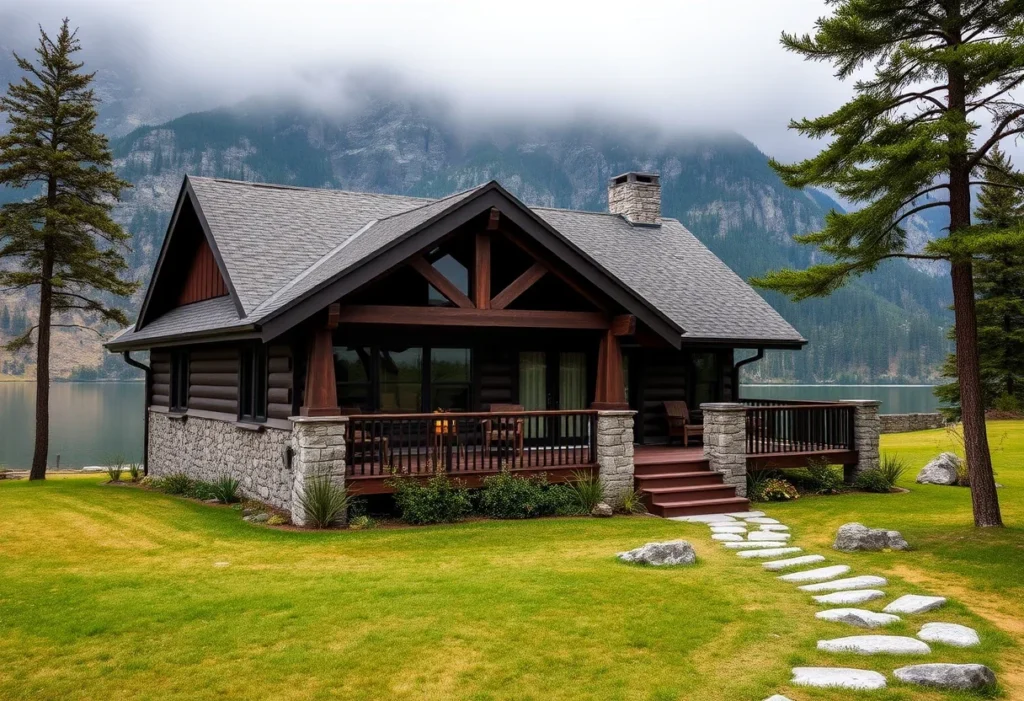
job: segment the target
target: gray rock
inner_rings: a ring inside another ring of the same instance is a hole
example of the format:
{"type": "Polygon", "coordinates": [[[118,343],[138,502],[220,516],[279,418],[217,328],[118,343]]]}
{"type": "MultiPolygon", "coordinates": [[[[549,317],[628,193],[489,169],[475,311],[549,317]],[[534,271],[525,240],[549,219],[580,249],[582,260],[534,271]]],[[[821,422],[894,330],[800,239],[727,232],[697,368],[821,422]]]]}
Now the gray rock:
{"type": "Polygon", "coordinates": [[[899,617],[894,615],[875,612],[863,609],[851,608],[837,608],[818,612],[815,618],[835,622],[839,622],[863,628],[873,628],[886,626],[899,621],[899,617]]]}
{"type": "Polygon", "coordinates": [[[862,603],[884,597],[886,592],[876,589],[862,589],[858,590],[841,591],[829,594],[816,596],[812,597],[814,601],[820,604],[833,605],[850,605],[862,603]]]}
{"type": "Polygon", "coordinates": [[[761,549],[756,549],[742,550],[736,554],[741,558],[773,558],[794,553],[802,552],[802,548],[793,546],[795,547],[784,547],[761,549]]]}
{"type": "Polygon", "coordinates": [[[712,533],[712,539],[718,541],[724,541],[739,542],[743,541],[743,536],[738,534],[730,533],[712,533]]]}
{"type": "Polygon", "coordinates": [[[944,452],[924,466],[917,476],[916,482],[922,484],[953,485],[957,483],[958,468],[961,462],[959,457],[952,453],[944,452]]]}
{"type": "Polygon", "coordinates": [[[686,540],[677,540],[660,543],[656,542],[648,543],[641,547],[627,552],[619,553],[617,557],[622,561],[627,562],[657,566],[670,565],[690,565],[696,563],[696,556],[693,548],[686,540]]]}
{"type": "Polygon", "coordinates": [[[612,507],[609,504],[601,502],[594,506],[591,512],[591,516],[604,518],[612,516],[614,512],[612,507]]]}
{"type": "Polygon", "coordinates": [[[854,577],[819,583],[806,585],[799,587],[800,590],[808,592],[819,592],[840,591],[873,587],[883,586],[887,585],[887,579],[877,576],[869,575],[865,576],[863,575],[854,577]]]}
{"type": "Polygon", "coordinates": [[[934,663],[914,665],[897,669],[893,672],[895,677],[903,682],[944,689],[965,690],[976,690],[994,686],[996,682],[996,677],[993,671],[986,666],[978,664],[962,664],[934,663]]]}
{"type": "Polygon", "coordinates": [[[816,554],[814,555],[808,555],[792,558],[767,562],[761,566],[770,571],[776,571],[798,566],[813,564],[825,561],[826,557],[816,554]]]}
{"type": "Polygon", "coordinates": [[[970,627],[949,623],[932,622],[924,625],[916,636],[925,641],[942,643],[957,647],[972,647],[980,644],[980,639],[978,633],[970,627]]]}
{"type": "Polygon", "coordinates": [[[259,512],[243,517],[243,521],[244,520],[251,523],[264,523],[269,520],[270,514],[263,512],[259,512]]]}
{"type": "Polygon", "coordinates": [[[862,635],[826,640],[819,640],[816,647],[820,650],[830,652],[848,652],[865,655],[884,654],[928,654],[932,651],[927,644],[914,638],[899,636],[873,635],[862,635]]]}
{"type": "Polygon", "coordinates": [[[833,579],[849,572],[851,568],[845,564],[826,567],[792,573],[780,576],[778,579],[788,582],[815,582],[833,579]]]}
{"type": "Polygon", "coordinates": [[[944,605],[947,601],[945,597],[914,595],[905,595],[892,602],[883,609],[883,612],[897,614],[917,614],[922,613],[936,609],[944,605]]]}
{"type": "Polygon", "coordinates": [[[873,690],[885,688],[886,684],[885,677],[881,674],[873,671],[850,668],[828,667],[797,667],[792,670],[793,676],[791,683],[796,685],[823,688],[842,688],[860,690],[873,690]]]}
{"type": "Polygon", "coordinates": [[[841,526],[837,534],[833,547],[838,550],[846,552],[862,551],[899,550],[909,550],[909,545],[898,531],[890,530],[869,528],[859,523],[849,523],[841,526]]]}

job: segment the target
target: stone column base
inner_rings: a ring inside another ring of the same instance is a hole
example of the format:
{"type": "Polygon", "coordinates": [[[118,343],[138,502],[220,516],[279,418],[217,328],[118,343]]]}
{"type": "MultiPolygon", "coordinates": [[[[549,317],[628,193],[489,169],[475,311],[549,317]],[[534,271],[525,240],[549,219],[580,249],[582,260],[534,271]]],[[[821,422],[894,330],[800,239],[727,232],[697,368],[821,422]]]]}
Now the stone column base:
{"type": "Polygon", "coordinates": [[[597,420],[597,452],[596,459],[606,501],[613,505],[618,506],[627,492],[634,488],[634,454],[633,431],[635,410],[599,410],[597,420]]]}
{"type": "Polygon", "coordinates": [[[735,488],[736,494],[743,497],[747,495],[746,468],[746,414],[744,405],[736,403],[707,403],[700,406],[704,417],[704,456],[708,460],[711,470],[722,473],[724,483],[735,488]]]}
{"type": "Polygon", "coordinates": [[[330,479],[340,487],[345,488],[346,464],[346,435],[348,418],[341,416],[325,417],[290,417],[293,424],[291,441],[292,459],[291,516],[293,525],[302,526],[307,525],[306,513],[301,504],[307,481],[317,478],[330,479]]]}
{"type": "Polygon", "coordinates": [[[880,464],[879,442],[881,429],[881,422],[879,415],[880,402],[875,400],[841,400],[841,403],[854,406],[854,448],[858,453],[858,462],[853,465],[844,465],[844,480],[848,483],[852,484],[860,473],[872,469],[878,468],[880,464]]]}

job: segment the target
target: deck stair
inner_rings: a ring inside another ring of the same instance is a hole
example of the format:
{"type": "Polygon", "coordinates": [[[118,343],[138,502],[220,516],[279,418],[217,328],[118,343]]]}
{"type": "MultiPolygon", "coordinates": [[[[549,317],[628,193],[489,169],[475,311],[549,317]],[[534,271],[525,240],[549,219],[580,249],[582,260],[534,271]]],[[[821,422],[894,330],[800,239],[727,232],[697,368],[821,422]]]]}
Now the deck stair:
{"type": "Polygon", "coordinates": [[[711,470],[700,449],[642,448],[638,446],[634,459],[635,470],[634,477],[635,487],[641,494],[649,512],[662,517],[701,515],[742,511],[747,509],[750,501],[737,495],[734,487],[725,484],[722,475],[711,470]]]}

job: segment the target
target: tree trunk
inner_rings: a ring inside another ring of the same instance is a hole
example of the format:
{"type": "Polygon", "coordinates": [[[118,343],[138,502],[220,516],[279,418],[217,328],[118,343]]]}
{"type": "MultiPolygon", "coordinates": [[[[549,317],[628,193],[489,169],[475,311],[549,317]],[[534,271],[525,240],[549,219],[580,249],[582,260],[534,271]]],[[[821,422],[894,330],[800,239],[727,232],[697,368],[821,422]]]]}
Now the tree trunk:
{"type": "Polygon", "coordinates": [[[34,453],[29,479],[34,480],[45,479],[47,466],[49,429],[49,410],[51,323],[53,256],[46,243],[41,274],[39,317],[37,335],[37,364],[34,453]]]}

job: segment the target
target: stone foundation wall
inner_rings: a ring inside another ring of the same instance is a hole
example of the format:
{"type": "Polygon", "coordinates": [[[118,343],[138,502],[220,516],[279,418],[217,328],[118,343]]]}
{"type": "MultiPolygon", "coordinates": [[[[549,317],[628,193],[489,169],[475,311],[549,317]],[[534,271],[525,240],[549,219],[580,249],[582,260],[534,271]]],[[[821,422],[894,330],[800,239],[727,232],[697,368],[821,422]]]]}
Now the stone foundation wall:
{"type": "Polygon", "coordinates": [[[287,511],[292,509],[292,471],[285,466],[284,450],[291,442],[292,431],[268,427],[255,431],[241,428],[230,422],[191,416],[173,419],[160,412],[150,412],[148,474],[158,477],[181,472],[197,480],[213,481],[223,475],[230,475],[239,481],[241,494],[287,511]]]}
{"type": "Polygon", "coordinates": [[[701,405],[704,431],[703,435],[704,455],[709,463],[710,469],[722,474],[724,483],[734,487],[738,496],[745,497],[747,490],[745,406],[735,403],[710,403],[701,405]]]}
{"type": "Polygon", "coordinates": [[[634,488],[634,446],[633,441],[634,411],[599,411],[597,419],[597,460],[600,478],[603,484],[606,500],[613,505],[617,505],[627,491],[634,488]]]}
{"type": "Polygon", "coordinates": [[[898,433],[936,429],[945,427],[946,421],[941,413],[930,413],[888,414],[880,414],[881,433],[898,433]]]}

